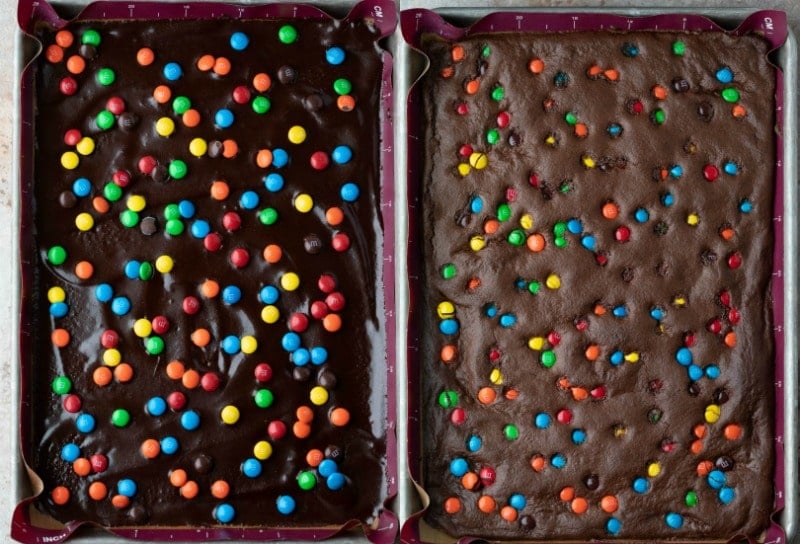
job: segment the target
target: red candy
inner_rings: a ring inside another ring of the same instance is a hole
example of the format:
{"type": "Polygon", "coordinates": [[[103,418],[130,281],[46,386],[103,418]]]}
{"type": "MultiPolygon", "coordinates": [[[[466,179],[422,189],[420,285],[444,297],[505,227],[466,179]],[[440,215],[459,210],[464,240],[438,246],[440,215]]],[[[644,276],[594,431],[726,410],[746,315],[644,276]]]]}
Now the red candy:
{"type": "Polygon", "coordinates": [[[287,429],[286,424],[279,420],[272,420],[268,425],[267,432],[270,438],[274,440],[278,440],[282,438],[286,435],[287,429]]]}
{"type": "Polygon", "coordinates": [[[725,307],[730,307],[731,303],[730,292],[726,290],[723,290],[719,295],[719,300],[721,304],[725,307]]]}
{"type": "Polygon", "coordinates": [[[549,344],[554,347],[558,346],[561,340],[561,338],[559,334],[555,331],[551,331],[547,336],[547,340],[549,344]]]}
{"type": "Polygon", "coordinates": [[[59,84],[59,89],[61,93],[67,96],[74,95],[78,89],[78,85],[75,79],[69,76],[62,78],[59,84]]]}
{"type": "Polygon", "coordinates": [[[730,269],[738,269],[742,265],[743,259],[741,253],[735,252],[729,255],[727,262],[730,269]]]}
{"type": "Polygon", "coordinates": [[[292,314],[289,319],[288,325],[290,330],[294,332],[303,332],[307,329],[309,324],[309,320],[307,315],[303,313],[298,312],[292,314]]]}
{"type": "Polygon", "coordinates": [[[255,377],[258,382],[264,383],[268,382],[272,378],[273,372],[271,366],[267,363],[259,363],[255,369],[255,377]]]}
{"type": "Polygon", "coordinates": [[[487,466],[480,469],[478,475],[481,482],[485,487],[491,486],[496,480],[496,471],[492,468],[487,466]]]}
{"type": "Polygon", "coordinates": [[[170,408],[174,411],[178,411],[185,407],[187,401],[186,397],[183,393],[178,391],[174,391],[168,395],[167,399],[167,403],[170,408]]]}
{"type": "Polygon", "coordinates": [[[337,282],[334,276],[330,274],[322,274],[318,281],[318,288],[324,293],[330,293],[334,291],[337,286],[337,282]]]}
{"type": "Polygon", "coordinates": [[[201,305],[200,300],[193,296],[188,296],[183,299],[182,306],[184,312],[189,315],[193,315],[197,313],[200,309],[201,305]]]}
{"type": "Polygon", "coordinates": [[[147,155],[140,158],[137,165],[139,170],[142,174],[147,175],[151,174],[157,165],[157,162],[155,158],[149,155],[147,155]]]}
{"type": "Polygon", "coordinates": [[[160,315],[153,318],[151,322],[152,326],[153,332],[157,334],[163,334],[167,332],[170,327],[170,323],[167,317],[162,315],[160,315]]]}
{"type": "Polygon", "coordinates": [[[719,176],[719,170],[714,164],[708,164],[703,169],[703,175],[706,180],[711,182],[716,180],[719,176]]]}
{"type": "Polygon", "coordinates": [[[340,232],[333,236],[331,244],[334,250],[338,252],[343,252],[348,250],[350,246],[350,240],[348,235],[344,233],[340,232]]]}
{"type": "Polygon", "coordinates": [[[499,128],[505,128],[509,125],[510,121],[510,114],[505,111],[498,113],[496,120],[497,124],[499,128]]]}
{"type": "Polygon", "coordinates": [[[237,268],[244,268],[249,262],[250,258],[249,254],[246,249],[242,248],[236,248],[231,252],[230,257],[230,261],[233,266],[237,268]]]}
{"type": "Polygon", "coordinates": [[[312,154],[310,158],[310,163],[312,167],[316,170],[323,170],[329,166],[330,160],[328,154],[322,151],[317,151],[312,154]]]}
{"type": "Polygon", "coordinates": [[[313,318],[318,320],[324,318],[328,313],[328,307],[325,302],[321,301],[314,301],[310,307],[310,313],[313,318]]]}
{"type": "Polygon", "coordinates": [[[473,152],[473,147],[467,144],[465,144],[460,147],[459,151],[459,155],[463,157],[469,157],[473,152]]]}
{"type": "Polygon", "coordinates": [[[220,235],[216,233],[212,232],[205,236],[203,242],[204,246],[207,251],[213,252],[217,251],[221,248],[222,244],[222,239],[220,235]]]}
{"type": "Polygon", "coordinates": [[[450,417],[451,422],[455,425],[459,425],[463,424],[466,420],[466,413],[463,408],[458,407],[451,412],[450,417]]]}
{"type": "Polygon", "coordinates": [[[117,332],[110,329],[103,332],[101,336],[100,342],[102,346],[107,349],[115,348],[118,344],[119,340],[119,336],[117,332]]]}
{"type": "Polygon", "coordinates": [[[131,176],[129,172],[124,170],[118,170],[113,173],[112,178],[112,182],[119,186],[124,188],[129,184],[131,180],[131,176]]]}
{"type": "Polygon", "coordinates": [[[76,413],[80,411],[82,407],[82,402],[79,396],[74,394],[69,394],[64,397],[63,402],[63,406],[65,410],[69,413],[76,413]]]}
{"type": "Polygon", "coordinates": [[[207,392],[211,392],[215,391],[219,388],[221,381],[219,377],[216,373],[212,372],[207,372],[202,376],[200,384],[203,390],[207,392]]]}
{"type": "Polygon", "coordinates": [[[108,460],[106,456],[102,454],[94,454],[89,459],[91,467],[93,472],[97,473],[101,473],[108,469],[108,460]]]}
{"type": "Polygon", "coordinates": [[[572,420],[573,414],[569,409],[561,409],[556,413],[556,418],[559,423],[565,424],[569,424],[572,420]]]}
{"type": "Polygon", "coordinates": [[[731,307],[727,313],[727,318],[732,325],[738,324],[741,318],[741,315],[737,308],[731,307]]]}
{"type": "Polygon", "coordinates": [[[460,115],[467,115],[469,112],[469,108],[467,104],[465,103],[461,103],[456,106],[456,112],[460,115]]]}
{"type": "Polygon", "coordinates": [[[628,241],[630,238],[631,232],[629,227],[623,225],[619,227],[615,230],[615,239],[619,242],[623,243],[628,241]]]}
{"type": "Polygon", "coordinates": [[[82,138],[81,132],[77,129],[70,129],[65,132],[64,137],[64,143],[69,146],[75,146],[82,138]]]}
{"type": "Polygon", "coordinates": [[[241,85],[234,88],[232,95],[233,100],[238,104],[246,104],[250,99],[251,94],[249,89],[245,86],[241,85]]]}
{"type": "Polygon", "coordinates": [[[109,98],[106,104],[106,109],[115,115],[119,115],[125,112],[126,106],[124,100],[118,96],[114,96],[109,98]]]}
{"type": "Polygon", "coordinates": [[[712,333],[717,334],[721,333],[722,329],[722,324],[721,320],[717,318],[712,318],[707,324],[707,330],[712,333]]]}
{"type": "Polygon", "coordinates": [[[603,400],[606,396],[606,390],[604,386],[601,385],[594,388],[590,391],[590,395],[593,399],[598,400],[603,400]]]}
{"type": "Polygon", "coordinates": [[[238,230],[241,226],[241,218],[238,213],[234,212],[228,212],[223,215],[222,222],[223,226],[227,231],[232,232],[238,230]]]}
{"type": "Polygon", "coordinates": [[[346,301],[344,295],[339,292],[333,292],[326,297],[325,302],[326,306],[332,311],[337,312],[342,310],[345,306],[346,301]]]}

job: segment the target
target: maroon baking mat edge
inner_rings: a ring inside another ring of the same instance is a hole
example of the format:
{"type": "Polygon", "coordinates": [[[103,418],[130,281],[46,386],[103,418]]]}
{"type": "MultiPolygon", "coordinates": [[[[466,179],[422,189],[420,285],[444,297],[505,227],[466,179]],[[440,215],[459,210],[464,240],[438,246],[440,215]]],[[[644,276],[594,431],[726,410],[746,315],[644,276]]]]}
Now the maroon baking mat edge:
{"type": "MultiPolygon", "coordinates": [[[[128,539],[171,541],[246,540],[299,540],[314,541],[333,537],[361,525],[368,540],[375,544],[388,544],[395,541],[399,528],[399,519],[388,507],[397,494],[395,346],[395,277],[393,263],[395,245],[393,204],[395,179],[394,172],[393,89],[392,84],[393,56],[383,48],[382,55],[383,65],[380,94],[381,169],[380,214],[383,228],[382,271],[386,349],[386,477],[387,495],[374,526],[370,528],[353,519],[338,527],[302,527],[256,528],[249,527],[103,528],[110,533],[128,539]]],[[[332,17],[320,8],[306,4],[286,4],[242,5],[200,2],[180,4],[138,2],[133,10],[129,3],[102,1],[90,4],[73,20],[114,18],[123,20],[161,18],[189,19],[225,17],[240,18],[285,18],[322,19],[332,17]]],[[[19,237],[20,243],[20,290],[19,353],[29,352],[31,339],[26,331],[30,322],[29,299],[33,271],[30,265],[35,259],[33,248],[34,225],[31,199],[33,188],[32,165],[34,142],[32,117],[33,109],[33,74],[29,64],[20,76],[20,178],[16,180],[20,187],[19,237]]],[[[23,543],[64,542],[85,523],[73,522],[56,529],[32,526],[29,511],[36,497],[29,497],[17,503],[12,515],[10,536],[23,543]]],[[[379,31],[376,43],[392,35],[397,24],[397,9],[393,0],[365,0],[355,3],[343,20],[370,19],[379,31]]],[[[71,22],[60,18],[48,1],[19,0],[17,16],[20,30],[31,35],[37,23],[43,22],[59,28],[71,22]]],[[[23,465],[30,474],[23,454],[30,425],[30,412],[21,408],[29,404],[30,388],[26,374],[19,368],[19,438],[23,465]]]]}
{"type": "MultiPolygon", "coordinates": [[[[492,32],[561,32],[609,30],[659,30],[724,31],[734,35],[756,32],[766,38],[772,53],[786,41],[788,30],[786,14],[778,10],[763,10],[752,13],[733,30],[727,31],[706,16],[679,13],[639,17],[604,13],[554,13],[506,11],[490,13],[468,27],[457,27],[450,24],[434,11],[423,9],[403,10],[400,15],[401,32],[406,42],[420,54],[420,40],[423,33],[435,33],[445,39],[456,40],[472,34],[492,32]]],[[[413,81],[407,99],[408,135],[408,236],[407,245],[408,273],[410,281],[407,344],[409,386],[408,419],[409,469],[412,480],[416,482],[423,502],[429,500],[420,485],[421,435],[421,416],[419,404],[420,384],[414,377],[420,375],[421,364],[419,358],[420,335],[417,303],[420,293],[414,288],[422,273],[420,244],[421,240],[421,187],[418,181],[421,174],[422,124],[418,81],[413,81]]],[[[773,305],[773,326],[775,342],[775,495],[772,522],[763,535],[765,544],[778,544],[785,541],[785,532],[776,520],[785,503],[785,459],[783,432],[785,418],[783,392],[784,359],[783,355],[784,337],[783,271],[784,239],[782,227],[784,175],[783,166],[783,74],[779,67],[776,71],[776,134],[774,224],[773,275],[770,289],[773,305]]],[[[425,507],[410,515],[401,528],[401,543],[422,543],[420,524],[426,511],[425,507]]],[[[459,544],[483,540],[468,536],[457,539],[459,544]]]]}

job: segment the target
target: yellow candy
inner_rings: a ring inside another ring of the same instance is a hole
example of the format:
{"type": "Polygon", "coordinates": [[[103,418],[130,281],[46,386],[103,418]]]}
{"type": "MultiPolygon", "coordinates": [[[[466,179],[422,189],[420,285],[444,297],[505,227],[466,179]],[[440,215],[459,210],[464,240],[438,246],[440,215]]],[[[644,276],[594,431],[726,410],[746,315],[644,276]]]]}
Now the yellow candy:
{"type": "Polygon", "coordinates": [[[232,405],[227,405],[222,409],[221,414],[221,418],[223,422],[229,425],[232,425],[239,421],[240,414],[239,409],[232,405]]]}
{"type": "Polygon", "coordinates": [[[501,371],[495,367],[490,374],[489,378],[491,383],[495,385],[502,385],[503,381],[503,377],[501,371]]]}
{"type": "Polygon", "coordinates": [[[68,151],[63,153],[61,157],[61,163],[62,167],[68,170],[72,170],[78,167],[79,163],[79,158],[78,154],[72,151],[68,151]]]}
{"type": "Polygon", "coordinates": [[[280,317],[280,311],[276,306],[268,305],[263,307],[261,314],[261,320],[268,324],[273,324],[277,322],[280,317]]]}
{"type": "Polygon", "coordinates": [[[316,386],[311,389],[309,397],[312,403],[318,406],[325,404],[328,401],[329,395],[327,391],[324,387],[320,386],[316,386]]]}
{"type": "Polygon", "coordinates": [[[253,449],[253,453],[256,458],[263,461],[267,459],[271,456],[273,451],[272,447],[270,443],[266,441],[260,441],[255,444],[253,449]]]}
{"type": "Polygon", "coordinates": [[[87,231],[92,229],[94,225],[94,218],[88,212],[84,212],[77,215],[75,219],[75,223],[77,228],[81,231],[87,231]]]}
{"type": "Polygon", "coordinates": [[[95,143],[93,139],[87,136],[82,138],[76,145],[76,151],[81,155],[87,156],[93,153],[95,149],[95,143]]]}
{"type": "Polygon", "coordinates": [[[311,196],[305,193],[301,193],[295,197],[294,204],[296,210],[302,213],[306,213],[312,210],[314,204],[313,199],[311,196]]]}
{"type": "Polygon", "coordinates": [[[135,321],[133,328],[134,332],[138,337],[142,338],[146,338],[151,334],[152,330],[152,326],[151,322],[147,319],[142,318],[135,321]]]}
{"type": "Polygon", "coordinates": [[[48,301],[51,303],[63,302],[66,298],[66,294],[63,288],[57,286],[49,289],[47,295],[48,301]]]}
{"type": "Polygon", "coordinates": [[[288,138],[291,143],[295,144],[299,144],[305,141],[306,137],[306,130],[302,126],[296,125],[290,128],[288,132],[288,138]]]}
{"type": "Polygon", "coordinates": [[[544,143],[547,145],[551,146],[555,146],[556,144],[556,139],[554,135],[550,135],[545,138],[544,143]]]}
{"type": "Polygon", "coordinates": [[[477,252],[484,248],[486,244],[484,237],[480,235],[476,235],[471,237],[469,243],[470,247],[473,251],[477,252]]]}
{"type": "Polygon", "coordinates": [[[614,435],[616,438],[620,438],[626,435],[627,431],[626,427],[622,425],[618,425],[614,427],[613,431],[614,435]]]}
{"type": "Polygon", "coordinates": [[[488,165],[488,157],[485,153],[477,152],[472,152],[469,158],[469,165],[474,168],[480,170],[486,168],[488,165]]]}
{"type": "Polygon", "coordinates": [[[647,467],[647,475],[652,478],[657,477],[661,472],[661,466],[659,462],[650,462],[647,467]]]}
{"type": "Polygon", "coordinates": [[[719,405],[711,404],[706,407],[704,416],[706,422],[711,424],[716,422],[720,419],[721,415],[721,409],[719,405]]]}
{"type": "Polygon", "coordinates": [[[173,269],[174,265],[174,261],[170,256],[166,255],[162,255],[157,258],[155,262],[155,266],[157,271],[163,274],[168,273],[173,269]]]}
{"type": "Polygon", "coordinates": [[[531,337],[528,342],[528,346],[531,350],[538,351],[542,350],[544,346],[545,340],[543,337],[531,337]]]}
{"type": "Polygon", "coordinates": [[[116,348],[112,348],[104,351],[103,356],[103,360],[104,364],[108,366],[113,367],[117,366],[121,361],[121,354],[116,348]]]}
{"type": "Polygon", "coordinates": [[[630,352],[630,353],[624,355],[624,360],[630,363],[635,363],[639,361],[639,356],[638,352],[630,352]]]}
{"type": "Polygon", "coordinates": [[[686,298],[680,295],[676,295],[673,300],[673,304],[677,307],[683,307],[687,304],[686,298]]]}
{"type": "Polygon", "coordinates": [[[131,195],[127,200],[126,204],[129,209],[135,212],[140,212],[145,209],[146,204],[146,200],[143,196],[139,195],[131,195]]]}
{"type": "Polygon", "coordinates": [[[695,226],[700,223],[699,222],[699,216],[695,213],[690,213],[687,217],[686,222],[691,226],[695,226]]]}
{"type": "Polygon", "coordinates": [[[550,274],[546,279],[545,283],[548,288],[554,290],[559,289],[561,285],[561,281],[558,275],[554,274],[550,274]]]}
{"type": "Polygon", "coordinates": [[[189,150],[192,155],[196,157],[201,157],[205,155],[207,151],[207,143],[204,139],[200,138],[194,138],[189,145],[189,150]]]}
{"type": "Polygon", "coordinates": [[[590,169],[594,168],[596,165],[596,163],[593,158],[587,155],[583,155],[581,159],[582,164],[585,168],[590,169]]]}
{"type": "Polygon", "coordinates": [[[521,216],[519,221],[520,225],[523,229],[527,230],[533,227],[533,217],[529,214],[526,213],[521,216]]]}
{"type": "Polygon", "coordinates": [[[463,177],[467,176],[471,171],[472,169],[469,164],[465,163],[460,163],[457,168],[460,175],[463,177]]]}
{"type": "Polygon", "coordinates": [[[296,290],[299,286],[300,280],[299,276],[295,273],[291,272],[287,272],[281,277],[280,282],[283,289],[287,291],[292,291],[296,290]]]}
{"type": "Polygon", "coordinates": [[[258,346],[258,343],[255,337],[248,335],[241,338],[240,344],[240,348],[243,353],[247,354],[251,354],[255,352],[258,346]]]}
{"type": "Polygon", "coordinates": [[[168,137],[174,132],[175,128],[175,124],[173,120],[167,117],[163,117],[158,119],[155,127],[158,134],[163,137],[168,137]]]}
{"type": "Polygon", "coordinates": [[[454,317],[455,313],[455,308],[453,304],[448,301],[442,301],[437,307],[437,314],[440,319],[445,319],[454,317]]]}

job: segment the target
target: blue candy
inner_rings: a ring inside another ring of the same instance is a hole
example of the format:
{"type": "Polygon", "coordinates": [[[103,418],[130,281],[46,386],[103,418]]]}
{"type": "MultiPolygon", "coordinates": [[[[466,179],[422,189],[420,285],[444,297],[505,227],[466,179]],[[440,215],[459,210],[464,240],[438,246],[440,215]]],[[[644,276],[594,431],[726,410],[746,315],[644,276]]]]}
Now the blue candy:
{"type": "Polygon", "coordinates": [[[338,471],[338,464],[334,461],[330,459],[324,459],[317,468],[319,475],[325,478],[338,471]]]}
{"type": "Polygon", "coordinates": [[[95,419],[92,415],[83,413],[79,415],[76,419],[76,426],[79,432],[84,433],[91,433],[94,429],[96,424],[95,419]]]}
{"type": "Polygon", "coordinates": [[[554,468],[561,469],[565,467],[567,462],[566,458],[562,454],[554,454],[551,458],[551,464],[554,468]]]}
{"type": "Polygon", "coordinates": [[[130,260],[125,264],[124,269],[124,273],[127,278],[132,279],[137,279],[139,276],[139,269],[142,264],[138,261],[134,260],[130,260]]]}
{"type": "Polygon", "coordinates": [[[291,358],[292,362],[297,366],[303,366],[307,364],[311,361],[311,357],[310,352],[304,348],[300,348],[291,353],[291,358]]]}
{"type": "Polygon", "coordinates": [[[702,368],[696,365],[692,364],[687,368],[689,379],[693,381],[697,381],[701,379],[704,374],[702,368]]]}
{"type": "Polygon", "coordinates": [[[242,208],[249,210],[255,209],[258,205],[260,200],[258,194],[254,191],[248,190],[241,195],[239,203],[242,208]]]}
{"type": "Polygon", "coordinates": [[[200,423],[200,418],[198,413],[192,410],[188,410],[181,415],[180,422],[182,427],[186,430],[190,431],[195,430],[199,427],[200,423]]]}
{"type": "Polygon", "coordinates": [[[584,430],[580,429],[574,429],[572,433],[571,437],[574,444],[579,445],[583,444],[587,438],[587,434],[584,430]]]}
{"type": "Polygon", "coordinates": [[[173,455],[178,451],[179,447],[179,442],[175,437],[171,436],[167,436],[162,438],[160,442],[161,450],[164,454],[169,455],[173,455]]]}
{"type": "Polygon", "coordinates": [[[343,145],[335,147],[331,154],[331,157],[334,162],[339,165],[346,164],[351,160],[353,155],[352,151],[349,146],[343,145]]]}
{"type": "Polygon", "coordinates": [[[328,354],[327,349],[321,346],[315,346],[310,350],[311,360],[312,364],[317,365],[321,365],[325,363],[328,358],[328,354]]]}
{"type": "Polygon", "coordinates": [[[295,511],[296,505],[296,501],[290,496],[286,495],[282,495],[277,498],[276,502],[276,506],[278,510],[281,514],[288,515],[295,511]]]}
{"type": "Polygon", "coordinates": [[[545,429],[549,427],[551,423],[551,418],[548,414],[544,413],[538,413],[534,419],[534,425],[539,429],[545,429]]]}
{"type": "Polygon", "coordinates": [[[734,76],[732,71],[728,66],[724,66],[718,70],[715,75],[716,79],[721,83],[725,84],[733,82],[734,76]]]}
{"type": "Polygon", "coordinates": [[[281,340],[281,344],[283,349],[288,352],[291,353],[295,351],[301,347],[301,338],[297,333],[289,332],[284,334],[281,340]]]}
{"type": "Polygon", "coordinates": [[[453,335],[459,332],[459,322],[455,319],[450,318],[442,320],[439,324],[439,328],[441,333],[447,335],[453,335]]]}
{"type": "Polygon", "coordinates": [[[61,318],[67,315],[69,311],[69,307],[66,303],[62,301],[63,302],[56,302],[51,304],[49,310],[50,314],[55,318],[61,318]]]}
{"type": "Polygon", "coordinates": [[[199,239],[205,238],[209,234],[211,229],[209,223],[205,220],[200,219],[193,222],[190,230],[193,237],[199,239]]]}
{"type": "Polygon", "coordinates": [[[451,460],[450,465],[450,471],[453,476],[459,478],[468,472],[469,468],[468,462],[463,458],[458,457],[451,460]]]}
{"type": "Polygon", "coordinates": [[[233,49],[237,51],[241,51],[247,48],[250,42],[249,38],[245,33],[241,32],[236,32],[231,35],[230,40],[230,44],[233,49]]]}
{"type": "Polygon", "coordinates": [[[343,474],[338,472],[335,472],[326,478],[326,484],[328,488],[335,491],[343,488],[346,482],[346,478],[343,474]]]}
{"type": "Polygon", "coordinates": [[[273,172],[264,177],[264,184],[266,189],[271,192],[277,192],[281,190],[284,186],[285,182],[283,176],[277,173],[273,172]]]}
{"type": "Polygon", "coordinates": [[[91,193],[92,185],[90,181],[86,178],[82,177],[74,180],[72,189],[75,196],[79,197],[83,197],[87,196],[91,193]]]}
{"type": "Polygon", "coordinates": [[[649,489],[650,485],[646,478],[642,477],[638,477],[633,480],[632,485],[633,491],[639,494],[645,494],[649,489]]]}
{"type": "Polygon", "coordinates": [[[75,461],[80,455],[80,448],[76,444],[72,443],[67,443],[62,447],[61,454],[61,459],[67,462],[71,463],[75,461]]]}
{"type": "Polygon", "coordinates": [[[222,108],[215,113],[215,124],[220,128],[228,128],[233,124],[234,120],[234,116],[232,112],[228,109],[222,108]]]}
{"type": "Polygon", "coordinates": [[[247,458],[242,464],[241,468],[242,472],[246,477],[251,478],[255,478],[259,476],[262,472],[262,466],[259,460],[254,458],[247,458]]]}
{"type": "Polygon", "coordinates": [[[607,520],[606,526],[606,530],[609,534],[613,535],[617,535],[621,531],[622,525],[621,521],[616,518],[612,517],[607,520]]]}
{"type": "Polygon", "coordinates": [[[166,412],[167,404],[165,400],[161,397],[156,396],[149,399],[146,405],[146,410],[149,415],[157,417],[162,415],[166,412]]]}
{"type": "Polygon", "coordinates": [[[516,493],[510,496],[508,501],[509,505],[516,509],[516,510],[520,510],[524,509],[527,504],[527,501],[524,495],[516,493]]]}
{"type": "Polygon", "coordinates": [[[693,361],[693,356],[689,348],[685,347],[681,347],[676,351],[675,358],[677,362],[683,366],[689,366],[693,361]]]}
{"type": "Polygon", "coordinates": [[[482,441],[480,437],[476,435],[471,435],[468,439],[466,444],[467,448],[470,452],[476,452],[480,450],[482,446],[482,441]]]}
{"type": "Polygon", "coordinates": [[[230,285],[223,288],[222,295],[222,299],[224,303],[228,305],[232,305],[237,303],[241,300],[242,294],[241,290],[238,286],[230,285]]]}
{"type": "Polygon", "coordinates": [[[125,496],[129,498],[133,497],[137,491],[137,484],[131,479],[125,479],[118,481],[117,486],[117,492],[121,495],[125,496]]]}
{"type": "Polygon", "coordinates": [[[177,63],[173,62],[168,62],[164,67],[162,72],[165,78],[170,81],[176,81],[182,77],[183,73],[181,66],[177,63]]]}
{"type": "Polygon", "coordinates": [[[213,515],[216,520],[221,523],[226,524],[231,522],[235,517],[235,510],[231,504],[225,503],[221,503],[214,508],[213,515]]]}
{"type": "Polygon", "coordinates": [[[112,286],[106,283],[98,285],[95,289],[95,295],[98,301],[103,302],[109,302],[113,297],[113,290],[112,286]]]}
{"type": "Polygon", "coordinates": [[[183,200],[179,202],[178,207],[180,216],[185,219],[188,219],[193,217],[195,213],[195,205],[191,201],[187,200],[183,200]]]}
{"type": "Polygon", "coordinates": [[[120,316],[125,315],[129,312],[131,308],[131,304],[128,298],[123,296],[114,298],[111,302],[111,309],[114,314],[120,316]]]}
{"type": "Polygon", "coordinates": [[[262,303],[267,304],[274,304],[279,298],[279,290],[275,287],[271,285],[265,285],[261,290],[259,294],[259,298],[262,303]]]}
{"type": "Polygon", "coordinates": [[[675,529],[679,529],[683,524],[683,518],[680,514],[673,512],[668,512],[665,517],[665,522],[668,527],[675,529]]]}
{"type": "Polygon", "coordinates": [[[348,202],[355,202],[358,198],[360,194],[360,190],[357,184],[353,182],[349,182],[342,185],[340,191],[340,195],[343,201],[348,202]]]}
{"type": "Polygon", "coordinates": [[[239,338],[233,335],[229,335],[222,339],[221,345],[221,349],[226,353],[232,355],[239,353],[241,349],[241,343],[239,338]]]}
{"type": "Polygon", "coordinates": [[[336,46],[332,46],[326,50],[326,60],[329,64],[334,65],[338,65],[345,61],[345,51],[340,47],[336,46]]]}
{"type": "Polygon", "coordinates": [[[282,148],[276,148],[272,150],[273,157],[272,162],[272,166],[279,169],[287,165],[289,161],[289,155],[287,151],[282,148]]]}

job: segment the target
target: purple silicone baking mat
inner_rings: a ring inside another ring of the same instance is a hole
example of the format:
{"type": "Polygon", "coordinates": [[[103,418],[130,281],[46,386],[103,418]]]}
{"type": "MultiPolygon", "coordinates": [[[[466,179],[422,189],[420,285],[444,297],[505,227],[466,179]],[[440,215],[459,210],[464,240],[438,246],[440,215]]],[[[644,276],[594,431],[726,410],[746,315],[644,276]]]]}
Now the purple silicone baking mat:
{"type": "MultiPolygon", "coordinates": [[[[379,110],[381,144],[376,155],[380,159],[379,218],[382,230],[376,257],[381,262],[382,293],[376,298],[384,307],[376,307],[384,333],[385,361],[373,360],[373,371],[385,374],[384,410],[386,422],[371,422],[385,429],[384,490],[383,505],[370,527],[354,519],[342,525],[261,527],[223,525],[168,527],[158,526],[116,527],[106,530],[120,537],[142,540],[176,541],[241,540],[280,540],[313,541],[351,533],[361,525],[368,540],[377,544],[394,542],[399,529],[397,517],[388,506],[397,493],[395,369],[394,266],[394,214],[392,79],[393,57],[381,47],[381,78],[379,110]]],[[[57,29],[71,22],[107,20],[129,21],[162,19],[185,20],[231,19],[268,20],[333,19],[325,11],[312,5],[285,3],[244,5],[203,2],[173,3],[147,2],[98,2],[87,5],[74,19],[68,21],[61,18],[54,7],[44,1],[20,0],[18,7],[18,24],[23,33],[33,35],[40,24],[57,29]]],[[[30,353],[33,341],[25,325],[30,323],[32,314],[30,289],[35,261],[33,238],[36,230],[31,202],[33,195],[33,161],[35,148],[33,120],[35,104],[33,71],[30,65],[21,74],[20,107],[20,221],[21,305],[19,343],[20,355],[30,353]]],[[[65,526],[33,510],[34,496],[20,501],[13,514],[10,536],[22,542],[60,542],[69,538],[86,523],[79,521],[71,522],[65,526]]],[[[393,0],[366,0],[354,4],[343,21],[366,21],[377,29],[376,44],[393,33],[397,23],[397,11],[393,0]]],[[[32,448],[30,402],[32,376],[27,368],[20,368],[20,444],[23,452],[32,448]]],[[[42,484],[22,456],[33,487],[42,484]]],[[[331,9],[343,6],[330,4],[331,9]]]]}
{"type": "MultiPolygon", "coordinates": [[[[579,12],[573,13],[548,13],[540,11],[507,11],[490,13],[466,28],[453,26],[434,11],[423,9],[410,9],[401,12],[400,22],[402,35],[408,44],[422,54],[420,44],[423,34],[434,33],[447,40],[457,40],[470,35],[497,32],[536,32],[540,33],[609,30],[662,30],[728,32],[734,35],[757,33],[765,37],[774,53],[785,41],[788,33],[785,12],[766,10],[752,13],[734,30],[725,31],[718,23],[704,16],[679,13],[639,17],[606,13],[579,12]]],[[[409,471],[419,490],[422,509],[412,514],[401,528],[400,541],[406,543],[453,541],[451,537],[427,526],[423,519],[429,501],[421,484],[422,435],[419,380],[412,378],[420,375],[421,315],[423,310],[419,305],[422,296],[416,283],[422,276],[421,221],[421,186],[424,131],[419,79],[412,82],[408,98],[408,271],[411,281],[409,293],[408,362],[409,383],[408,400],[409,471]]],[[[771,286],[775,347],[775,492],[773,522],[764,535],[763,543],[778,544],[786,540],[786,534],[774,517],[784,508],[785,462],[794,456],[786,456],[783,446],[783,432],[785,419],[783,382],[784,372],[784,325],[784,283],[783,264],[784,232],[780,226],[784,216],[784,157],[783,124],[784,84],[783,73],[779,68],[776,72],[776,136],[774,222],[774,264],[771,286]]],[[[482,540],[474,537],[465,536],[458,539],[461,544],[482,540]]]]}

